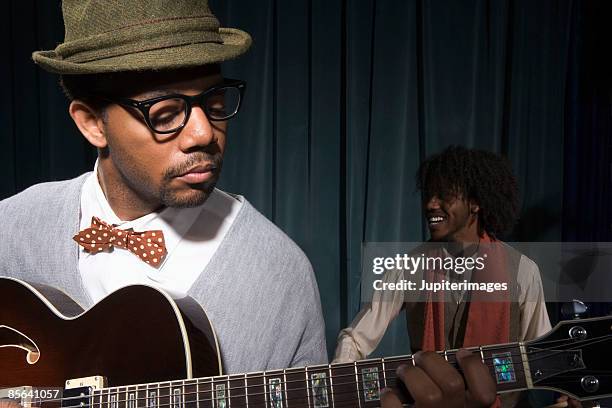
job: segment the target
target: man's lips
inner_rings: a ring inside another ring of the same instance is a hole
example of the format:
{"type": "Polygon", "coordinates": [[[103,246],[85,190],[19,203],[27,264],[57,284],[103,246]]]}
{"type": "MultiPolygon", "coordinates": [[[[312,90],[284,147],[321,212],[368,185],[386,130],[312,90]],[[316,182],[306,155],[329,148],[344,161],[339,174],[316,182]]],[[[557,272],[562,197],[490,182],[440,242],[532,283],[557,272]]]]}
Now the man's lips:
{"type": "Polygon", "coordinates": [[[437,214],[428,214],[426,218],[428,222],[428,224],[430,228],[434,228],[445,222],[447,219],[447,217],[443,215],[437,214]]]}
{"type": "Polygon", "coordinates": [[[214,177],[217,169],[216,165],[210,164],[200,165],[191,168],[185,172],[178,176],[176,178],[185,182],[189,184],[195,184],[202,183],[208,181],[214,177]]]}

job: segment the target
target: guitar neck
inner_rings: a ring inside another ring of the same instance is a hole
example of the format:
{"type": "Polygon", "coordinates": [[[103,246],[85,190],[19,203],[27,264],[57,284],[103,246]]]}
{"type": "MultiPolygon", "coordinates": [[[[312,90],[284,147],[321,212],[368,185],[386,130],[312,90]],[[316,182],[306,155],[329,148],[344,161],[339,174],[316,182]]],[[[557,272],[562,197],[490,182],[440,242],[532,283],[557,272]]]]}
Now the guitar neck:
{"type": "MultiPolygon", "coordinates": [[[[364,360],[351,363],[343,363],[242,374],[108,388],[93,391],[92,408],[220,408],[253,407],[288,408],[299,407],[320,408],[341,406],[362,407],[376,407],[380,405],[380,392],[382,388],[396,386],[396,368],[402,364],[415,364],[411,355],[386,358],[364,360]]],[[[480,347],[469,349],[479,354],[484,364],[488,366],[492,376],[496,380],[498,392],[509,392],[532,387],[527,359],[522,346],[518,343],[504,345],[480,347]]],[[[456,350],[438,352],[451,364],[456,366],[456,350]]]]}

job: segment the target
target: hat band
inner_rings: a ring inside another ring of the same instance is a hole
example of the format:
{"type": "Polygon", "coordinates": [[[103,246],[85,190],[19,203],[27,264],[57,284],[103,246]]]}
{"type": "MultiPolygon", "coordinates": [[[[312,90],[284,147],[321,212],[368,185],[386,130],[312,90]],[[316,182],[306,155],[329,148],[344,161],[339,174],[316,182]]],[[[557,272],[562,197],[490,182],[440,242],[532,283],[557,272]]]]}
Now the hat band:
{"type": "Polygon", "coordinates": [[[213,16],[174,18],[170,21],[166,20],[158,20],[151,23],[134,25],[61,44],[55,50],[56,55],[65,60],[75,63],[83,63],[110,58],[118,56],[196,43],[205,43],[209,42],[223,44],[222,38],[219,33],[219,24],[217,19],[213,16]]]}

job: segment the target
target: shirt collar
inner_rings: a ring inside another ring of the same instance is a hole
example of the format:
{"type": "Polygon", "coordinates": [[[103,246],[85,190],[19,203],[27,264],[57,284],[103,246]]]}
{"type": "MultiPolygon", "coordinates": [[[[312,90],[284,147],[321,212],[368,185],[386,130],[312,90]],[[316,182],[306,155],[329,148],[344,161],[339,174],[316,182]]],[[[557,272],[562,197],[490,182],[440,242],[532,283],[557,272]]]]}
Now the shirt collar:
{"type": "Polygon", "coordinates": [[[94,171],[84,185],[81,200],[81,210],[82,218],[80,223],[81,229],[89,227],[92,216],[97,216],[109,224],[114,224],[121,229],[132,229],[137,232],[147,230],[161,230],[164,234],[168,254],[165,259],[167,260],[204,208],[206,202],[200,206],[188,208],[173,208],[167,207],[160,211],[152,212],[130,221],[122,221],[112,209],[105,196],[98,179],[98,161],[96,160],[94,171]]]}

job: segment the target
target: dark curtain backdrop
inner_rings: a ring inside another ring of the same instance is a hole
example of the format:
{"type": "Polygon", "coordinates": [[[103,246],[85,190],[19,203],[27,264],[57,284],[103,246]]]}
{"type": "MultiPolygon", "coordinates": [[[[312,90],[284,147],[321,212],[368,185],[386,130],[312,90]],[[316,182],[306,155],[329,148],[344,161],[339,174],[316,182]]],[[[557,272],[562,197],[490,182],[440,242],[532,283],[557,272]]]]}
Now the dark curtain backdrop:
{"type": "MultiPolygon", "coordinates": [[[[252,34],[255,45],[246,56],[225,66],[225,75],[245,79],[249,83],[244,108],[230,127],[229,145],[220,187],[243,195],[303,247],[314,267],[320,288],[327,328],[328,348],[332,353],[338,331],[349,323],[360,307],[360,250],[364,241],[414,241],[426,238],[413,176],[421,160],[452,143],[496,151],[509,157],[520,182],[523,215],[512,239],[532,241],[611,239],[610,95],[605,71],[598,65],[609,52],[602,36],[604,2],[560,0],[383,1],[367,0],[211,0],[211,6],[225,25],[243,28],[252,34]]],[[[1,94],[0,199],[38,182],[72,177],[91,169],[96,153],[84,143],[65,111],[67,106],[54,76],[41,71],[29,60],[32,50],[53,48],[64,38],[59,1],[12,0],[3,4],[1,32],[7,46],[0,62],[1,94]]],[[[386,337],[379,354],[392,354],[409,350],[403,322],[398,321],[386,337]]]]}

